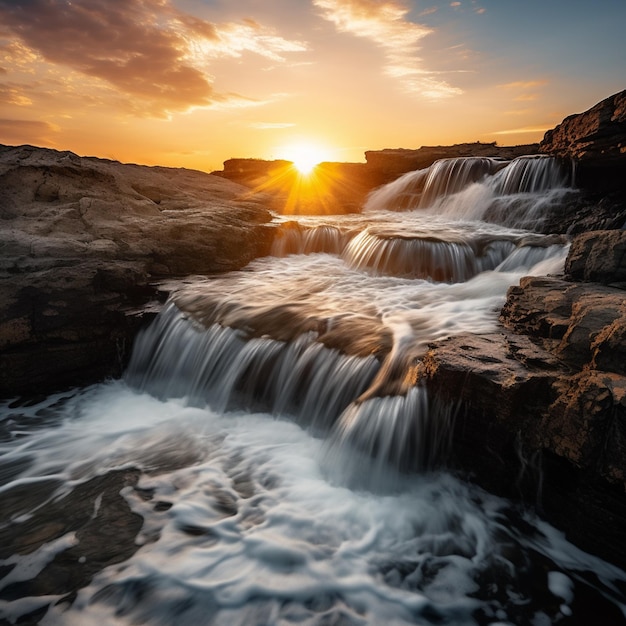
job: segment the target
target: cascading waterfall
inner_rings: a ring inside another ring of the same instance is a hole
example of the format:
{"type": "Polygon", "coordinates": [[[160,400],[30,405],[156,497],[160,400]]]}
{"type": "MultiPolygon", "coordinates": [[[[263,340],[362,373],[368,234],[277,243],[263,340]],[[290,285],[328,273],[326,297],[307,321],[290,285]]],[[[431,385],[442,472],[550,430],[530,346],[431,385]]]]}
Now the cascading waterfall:
{"type": "Polygon", "coordinates": [[[134,471],[140,482],[113,489],[124,505],[117,511],[110,491],[100,491],[89,504],[84,529],[61,531],[48,519],[37,537],[26,528],[20,535],[29,548],[0,561],[0,618],[12,623],[45,613],[44,623],[87,626],[134,623],[220,626],[364,624],[487,626],[589,623],[589,608],[598,624],[626,625],[626,573],[575,548],[541,519],[446,473],[455,408],[433,396],[419,383],[419,361],[431,343],[457,334],[494,332],[507,289],[525,275],[561,272],[568,245],[566,238],[531,231],[570,185],[560,165],[541,157],[506,162],[495,159],[450,159],[404,177],[372,194],[363,215],[311,217],[280,223],[273,254],[225,276],[181,281],[161,313],[138,337],[125,378],[36,402],[6,402],[0,451],[0,500],[5,497],[15,524],[29,524],[60,501],[71,507],[71,494],[82,485],[134,471]],[[122,508],[143,521],[126,557],[90,557],[82,542],[99,520],[122,542],[122,508]],[[74,563],[72,577],[89,572],[81,588],[60,588],[57,595],[39,597],[36,586],[63,560],[74,563]]]}
{"type": "Polygon", "coordinates": [[[278,341],[264,337],[245,340],[242,331],[214,325],[205,330],[183,316],[175,305],[171,304],[161,313],[156,323],[143,332],[137,340],[125,377],[129,384],[163,398],[180,397],[192,404],[209,404],[219,412],[235,408],[263,410],[278,415],[290,415],[316,430],[327,431],[344,409],[365,391],[379,369],[379,362],[373,357],[360,357],[344,355],[315,341],[311,333],[300,336],[291,342],[278,341]]]}
{"type": "Polygon", "coordinates": [[[467,157],[437,161],[428,168],[409,173],[371,194],[365,206],[368,211],[392,210],[401,211],[420,209],[434,215],[444,215],[454,219],[483,220],[511,227],[532,230],[539,230],[545,217],[551,210],[561,205],[566,197],[573,194],[574,174],[572,165],[547,156],[536,155],[517,158],[509,162],[492,159],[479,159],[467,157]]]}

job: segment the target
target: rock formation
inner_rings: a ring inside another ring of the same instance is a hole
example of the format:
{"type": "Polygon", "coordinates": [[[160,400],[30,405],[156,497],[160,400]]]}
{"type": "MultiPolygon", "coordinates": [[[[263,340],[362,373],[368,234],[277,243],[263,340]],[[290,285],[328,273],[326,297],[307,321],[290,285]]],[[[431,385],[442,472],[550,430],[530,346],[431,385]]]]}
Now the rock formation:
{"type": "Polygon", "coordinates": [[[626,191],[626,91],[622,91],[603,100],[587,111],[567,117],[557,127],[547,132],[539,148],[540,152],[563,158],[574,159],[578,167],[577,178],[580,185],[587,188],[605,193],[614,190],[626,191]]]}
{"type": "Polygon", "coordinates": [[[5,397],[24,392],[42,391],[61,385],[90,382],[108,374],[118,373],[137,324],[126,313],[155,294],[149,283],[159,277],[223,271],[240,267],[268,250],[269,234],[266,224],[272,218],[258,198],[251,198],[248,189],[209,174],[191,170],[131,165],[27,146],[13,147],[0,147],[0,250],[0,297],[0,395],[5,397]]]}
{"type": "Polygon", "coordinates": [[[503,331],[489,335],[452,338],[431,347],[424,360],[422,372],[434,397],[460,407],[454,431],[454,447],[459,467],[473,471],[481,483],[508,496],[529,498],[581,546],[601,552],[607,559],[626,564],[626,539],[622,532],[626,511],[626,330],[626,293],[623,278],[626,267],[626,257],[617,251],[609,260],[606,249],[620,250],[626,242],[626,231],[609,231],[584,234],[575,239],[568,258],[566,277],[528,277],[510,289],[501,316],[503,331]],[[574,279],[588,277],[598,282],[580,282],[574,279]],[[607,259],[604,269],[598,258],[607,259]]]}

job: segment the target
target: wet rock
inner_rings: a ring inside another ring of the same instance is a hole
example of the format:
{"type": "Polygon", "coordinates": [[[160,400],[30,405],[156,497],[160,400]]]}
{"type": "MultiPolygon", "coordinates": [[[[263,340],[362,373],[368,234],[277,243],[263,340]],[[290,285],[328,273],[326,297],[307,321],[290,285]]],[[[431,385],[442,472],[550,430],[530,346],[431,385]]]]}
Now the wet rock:
{"type": "Polygon", "coordinates": [[[504,331],[477,337],[456,337],[433,345],[423,360],[422,374],[436,402],[458,407],[453,433],[453,446],[457,467],[471,471],[479,482],[494,491],[531,500],[578,545],[622,566],[626,565],[626,540],[620,530],[626,519],[626,292],[623,278],[624,234],[621,230],[585,233],[574,240],[566,264],[566,277],[526,277],[509,289],[500,317],[504,331]]]}
{"type": "MultiPolygon", "coordinates": [[[[67,493],[54,497],[54,491],[48,490],[42,496],[42,502],[29,515],[9,521],[0,531],[0,558],[32,554],[44,545],[67,537],[67,547],[61,548],[51,560],[32,578],[24,580],[7,581],[0,592],[0,599],[9,600],[30,596],[56,596],[70,594],[87,585],[95,574],[109,565],[122,562],[134,554],[139,546],[135,541],[142,525],[142,518],[132,511],[120,492],[125,488],[136,484],[141,473],[137,470],[117,470],[91,479],[79,484],[67,493]]],[[[2,494],[3,501],[12,494],[10,490],[2,494]]]]}
{"type": "Polygon", "coordinates": [[[421,372],[433,401],[456,407],[452,433],[453,466],[470,473],[476,481],[496,493],[529,501],[568,534],[569,538],[582,547],[622,566],[626,563],[626,540],[621,531],[626,515],[624,458],[626,454],[626,375],[587,368],[577,372],[557,356],[527,336],[506,332],[474,337],[455,337],[436,344],[425,356],[421,372]],[[599,519],[612,520],[599,534],[599,519]]]}

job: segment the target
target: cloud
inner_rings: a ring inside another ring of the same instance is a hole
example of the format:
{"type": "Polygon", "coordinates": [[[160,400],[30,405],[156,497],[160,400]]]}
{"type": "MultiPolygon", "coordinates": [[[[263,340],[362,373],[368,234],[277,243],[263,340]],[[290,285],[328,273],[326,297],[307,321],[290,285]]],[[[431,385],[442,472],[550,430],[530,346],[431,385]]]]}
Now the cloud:
{"type": "Polygon", "coordinates": [[[254,122],[249,125],[252,128],[259,130],[268,130],[288,128],[295,127],[296,125],[295,123],[275,122],[277,123],[265,122],[254,122]]]}
{"type": "Polygon", "coordinates": [[[216,99],[207,65],[216,58],[241,56],[245,51],[283,62],[285,53],[304,50],[306,44],[287,40],[251,20],[240,24],[217,25],[178,10],[169,0],[23,0],[0,0],[0,21],[7,32],[24,46],[50,63],[67,67],[82,74],[105,81],[127,96],[152,103],[148,108],[165,112],[209,105],[216,99]]]}
{"type": "Polygon", "coordinates": [[[0,119],[0,141],[9,144],[26,142],[38,145],[51,142],[51,136],[59,131],[58,127],[43,121],[36,121],[12,119],[0,119]]]}
{"type": "Polygon", "coordinates": [[[531,80],[527,81],[517,81],[503,84],[499,86],[505,89],[530,89],[542,86],[544,86],[549,82],[546,80],[531,80]]]}
{"type": "Polygon", "coordinates": [[[313,4],[320,9],[323,18],[333,23],[338,31],[352,34],[369,40],[383,50],[386,61],[385,72],[400,81],[408,92],[420,95],[433,100],[460,94],[461,90],[436,77],[435,73],[424,68],[423,62],[417,55],[421,39],[433,32],[429,27],[406,20],[409,10],[405,5],[393,0],[313,0],[313,4]]]}
{"type": "Polygon", "coordinates": [[[17,84],[6,83],[4,84],[0,83],[0,104],[3,104],[19,106],[28,106],[32,105],[32,100],[25,94],[21,85],[17,84]]]}
{"type": "Polygon", "coordinates": [[[527,133],[543,133],[553,128],[553,125],[547,126],[531,127],[525,127],[513,129],[497,131],[492,132],[491,134],[498,135],[524,134],[527,133]]]}

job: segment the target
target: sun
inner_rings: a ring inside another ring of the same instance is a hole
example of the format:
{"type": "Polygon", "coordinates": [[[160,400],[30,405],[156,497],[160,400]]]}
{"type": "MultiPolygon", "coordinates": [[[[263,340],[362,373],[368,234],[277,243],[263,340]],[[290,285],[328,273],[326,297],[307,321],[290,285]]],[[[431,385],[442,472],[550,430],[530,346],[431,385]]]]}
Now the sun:
{"type": "Polygon", "coordinates": [[[320,163],[328,159],[328,151],[318,145],[313,143],[306,142],[304,143],[293,144],[283,147],[280,151],[280,157],[286,160],[293,162],[294,166],[301,175],[307,175],[311,174],[315,167],[320,163]]]}

